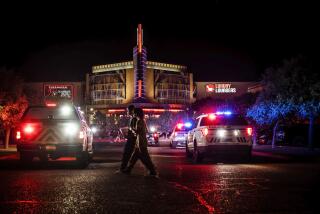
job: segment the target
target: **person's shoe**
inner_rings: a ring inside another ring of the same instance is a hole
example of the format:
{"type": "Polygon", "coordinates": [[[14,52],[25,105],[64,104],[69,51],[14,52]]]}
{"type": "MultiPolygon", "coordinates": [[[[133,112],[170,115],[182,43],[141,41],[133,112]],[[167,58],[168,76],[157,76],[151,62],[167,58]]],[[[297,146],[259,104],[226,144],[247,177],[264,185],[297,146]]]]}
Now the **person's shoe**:
{"type": "Polygon", "coordinates": [[[123,172],[121,171],[123,170],[119,169],[115,171],[114,174],[121,174],[123,172]]]}
{"type": "Polygon", "coordinates": [[[130,175],[131,174],[131,170],[127,168],[123,170],[120,171],[124,174],[130,175]]]}
{"type": "Polygon", "coordinates": [[[114,174],[130,174],[130,170],[126,169],[120,169],[116,170],[114,174]]]}
{"type": "Polygon", "coordinates": [[[152,178],[159,179],[159,174],[156,172],[151,172],[153,173],[149,173],[149,174],[145,176],[148,178],[152,178]]]}

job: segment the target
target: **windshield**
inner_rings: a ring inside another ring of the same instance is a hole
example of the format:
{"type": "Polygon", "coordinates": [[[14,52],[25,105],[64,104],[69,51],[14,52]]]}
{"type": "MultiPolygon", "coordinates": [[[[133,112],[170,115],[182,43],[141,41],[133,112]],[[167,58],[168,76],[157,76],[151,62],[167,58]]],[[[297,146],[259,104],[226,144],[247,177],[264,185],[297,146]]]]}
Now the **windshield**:
{"type": "Polygon", "coordinates": [[[248,125],[248,123],[245,118],[238,115],[233,115],[229,116],[218,116],[214,119],[211,119],[207,117],[204,117],[201,121],[200,126],[220,125],[237,125],[239,126],[244,125],[248,125]]]}
{"type": "Polygon", "coordinates": [[[25,120],[44,119],[61,119],[74,120],[78,119],[77,115],[74,108],[71,106],[63,106],[55,108],[43,107],[30,107],[25,114],[23,118],[25,120]]]}

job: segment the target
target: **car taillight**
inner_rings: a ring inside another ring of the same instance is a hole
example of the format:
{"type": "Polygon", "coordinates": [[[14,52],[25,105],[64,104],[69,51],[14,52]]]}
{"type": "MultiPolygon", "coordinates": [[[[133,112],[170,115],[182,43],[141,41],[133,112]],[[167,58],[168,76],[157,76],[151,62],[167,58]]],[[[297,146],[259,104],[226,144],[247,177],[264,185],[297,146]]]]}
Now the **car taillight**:
{"type": "Polygon", "coordinates": [[[83,139],[84,137],[84,132],[82,131],[80,131],[79,136],[80,139],[83,139]]]}
{"type": "Polygon", "coordinates": [[[206,136],[208,135],[208,128],[203,128],[205,129],[201,129],[203,135],[206,136]]]}
{"type": "Polygon", "coordinates": [[[24,133],[29,134],[33,133],[35,130],[35,128],[29,124],[27,124],[24,128],[24,130],[23,128],[24,133]]]}
{"type": "Polygon", "coordinates": [[[16,133],[16,138],[17,140],[21,139],[21,133],[22,132],[18,131],[16,133]]]}
{"type": "Polygon", "coordinates": [[[246,130],[248,135],[251,136],[253,131],[253,129],[251,128],[247,128],[246,130]]]}

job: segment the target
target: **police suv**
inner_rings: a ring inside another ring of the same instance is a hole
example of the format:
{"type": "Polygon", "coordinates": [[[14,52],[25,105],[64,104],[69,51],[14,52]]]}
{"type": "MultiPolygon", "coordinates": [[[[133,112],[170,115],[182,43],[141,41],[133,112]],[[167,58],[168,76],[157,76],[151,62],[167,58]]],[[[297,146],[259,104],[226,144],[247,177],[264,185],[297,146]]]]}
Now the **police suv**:
{"type": "Polygon", "coordinates": [[[39,157],[41,161],[46,162],[49,158],[54,159],[67,156],[74,156],[82,166],[86,166],[92,156],[93,152],[92,141],[93,135],[83,116],[83,113],[70,103],[54,104],[56,103],[49,103],[45,106],[29,107],[24,114],[16,131],[16,135],[17,149],[20,154],[20,159],[24,164],[32,161],[34,157],[39,157]]]}
{"type": "Polygon", "coordinates": [[[170,147],[173,148],[185,148],[186,144],[186,139],[188,131],[191,130],[192,126],[192,123],[190,122],[187,122],[183,123],[178,123],[175,127],[170,137],[170,147]]]}
{"type": "Polygon", "coordinates": [[[218,112],[210,114],[204,114],[196,118],[195,128],[188,132],[186,147],[186,156],[191,158],[192,156],[194,162],[199,162],[206,156],[221,154],[245,155],[246,158],[251,157],[252,144],[253,140],[253,129],[241,115],[233,114],[228,111],[224,112],[218,112]]]}

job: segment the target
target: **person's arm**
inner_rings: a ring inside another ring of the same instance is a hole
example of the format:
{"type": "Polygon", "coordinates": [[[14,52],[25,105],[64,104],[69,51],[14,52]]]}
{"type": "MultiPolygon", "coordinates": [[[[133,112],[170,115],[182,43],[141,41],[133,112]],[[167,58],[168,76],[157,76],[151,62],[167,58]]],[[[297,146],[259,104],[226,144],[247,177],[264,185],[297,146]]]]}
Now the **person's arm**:
{"type": "Polygon", "coordinates": [[[137,135],[144,133],[143,132],[144,125],[143,124],[143,120],[138,120],[137,123],[136,130],[135,130],[137,135]]]}
{"type": "Polygon", "coordinates": [[[132,118],[130,124],[129,125],[130,127],[129,128],[131,132],[135,135],[136,135],[136,131],[137,119],[136,118],[132,118]]]}

